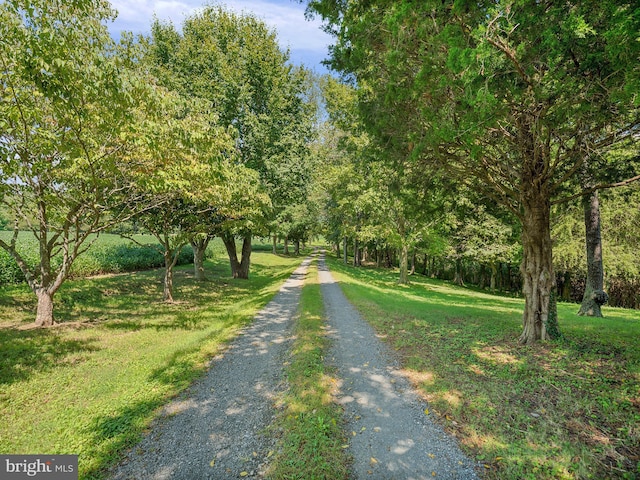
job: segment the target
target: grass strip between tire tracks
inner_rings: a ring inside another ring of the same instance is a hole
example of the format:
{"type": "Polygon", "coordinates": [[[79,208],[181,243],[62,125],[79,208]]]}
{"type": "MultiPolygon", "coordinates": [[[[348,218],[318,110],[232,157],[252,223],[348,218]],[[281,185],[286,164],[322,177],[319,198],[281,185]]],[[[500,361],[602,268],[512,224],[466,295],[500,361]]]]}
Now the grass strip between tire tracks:
{"type": "Polygon", "coordinates": [[[344,447],[347,441],[342,428],[342,410],[333,400],[337,381],[332,372],[323,362],[329,341],[326,336],[323,302],[317,272],[317,264],[315,259],[309,267],[301,295],[300,312],[295,328],[295,341],[293,345],[291,359],[286,371],[289,387],[280,401],[282,408],[277,421],[271,428],[280,435],[277,452],[270,466],[269,477],[280,480],[303,479],[329,479],[333,480],[348,479],[349,458],[344,447]]]}

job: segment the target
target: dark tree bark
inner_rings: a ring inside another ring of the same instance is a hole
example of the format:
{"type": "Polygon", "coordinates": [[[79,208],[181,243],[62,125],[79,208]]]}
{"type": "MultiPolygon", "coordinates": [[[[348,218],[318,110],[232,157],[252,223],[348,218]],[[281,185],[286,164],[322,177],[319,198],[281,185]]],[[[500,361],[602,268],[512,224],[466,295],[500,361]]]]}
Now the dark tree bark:
{"type": "Polygon", "coordinates": [[[601,306],[607,301],[608,297],[604,290],[604,281],[600,217],[600,213],[598,192],[594,191],[591,195],[583,198],[587,263],[587,275],[583,299],[578,314],[579,315],[598,317],[602,317],[601,306]]]}
{"type": "Polygon", "coordinates": [[[353,266],[356,267],[360,266],[360,257],[359,242],[357,238],[355,238],[354,241],[354,253],[353,266]]]}
{"type": "Polygon", "coordinates": [[[297,238],[294,242],[294,255],[298,256],[300,253],[300,240],[298,239],[297,238]]]}
{"type": "Polygon", "coordinates": [[[457,285],[464,286],[465,286],[464,281],[464,277],[462,269],[462,263],[461,259],[457,258],[455,262],[455,270],[453,283],[457,285]]]}
{"type": "Polygon", "coordinates": [[[234,278],[247,279],[249,278],[249,273],[251,249],[251,235],[246,235],[243,239],[242,253],[241,260],[238,260],[237,250],[234,235],[226,233],[221,236],[229,257],[232,277],[234,278]]]}
{"type": "Polygon", "coordinates": [[[174,302],[173,293],[173,267],[175,263],[172,258],[171,252],[165,252],[164,257],[165,265],[165,269],[163,287],[163,300],[170,303],[174,302]]]}
{"type": "Polygon", "coordinates": [[[343,260],[344,264],[348,264],[348,262],[347,237],[344,237],[343,240],[343,260]]]}

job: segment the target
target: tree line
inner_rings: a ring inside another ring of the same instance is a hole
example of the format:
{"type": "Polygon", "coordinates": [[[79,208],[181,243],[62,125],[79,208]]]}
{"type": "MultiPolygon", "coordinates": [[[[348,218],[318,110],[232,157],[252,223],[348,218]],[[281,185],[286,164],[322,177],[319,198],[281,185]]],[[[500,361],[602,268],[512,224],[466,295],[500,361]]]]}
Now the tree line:
{"type": "Polygon", "coordinates": [[[372,241],[376,246],[390,245],[399,251],[400,281],[406,283],[410,252],[416,248],[438,248],[438,233],[460,238],[453,255],[460,266],[468,249],[477,250],[490,270],[509,252],[507,238],[516,233],[520,239],[520,272],[525,303],[521,341],[524,345],[559,336],[555,307],[552,226],[561,207],[583,198],[588,263],[585,295],[581,312],[597,312],[607,297],[602,285],[601,234],[598,193],[611,188],[626,186],[637,180],[640,91],[640,43],[637,39],[640,23],[637,7],[631,2],[520,2],[511,0],[491,2],[386,0],[337,2],[330,0],[308,0],[308,14],[321,16],[327,31],[336,37],[328,64],[342,76],[343,84],[333,85],[345,99],[327,108],[335,120],[344,154],[334,167],[359,195],[340,195],[340,181],[329,186],[336,215],[335,234],[352,240],[357,264],[361,240],[372,241]]]}
{"type": "Polygon", "coordinates": [[[45,326],[53,323],[53,299],[77,257],[89,248],[96,234],[131,222],[156,236],[165,260],[164,299],[172,302],[172,270],[182,246],[193,247],[196,276],[202,279],[204,252],[213,237],[222,238],[235,279],[249,276],[252,238],[271,236],[299,249],[299,243],[321,232],[346,260],[350,252],[357,266],[365,261],[399,266],[401,284],[415,271],[450,277],[459,284],[471,280],[492,289],[521,289],[525,298],[521,342],[527,344],[559,335],[554,306],[555,286],[563,297],[582,271],[584,278],[583,314],[596,314],[607,298],[603,285],[602,236],[621,238],[614,270],[635,277],[638,266],[629,247],[637,243],[637,212],[624,212],[624,205],[637,205],[637,193],[607,194],[638,179],[640,18],[630,2],[482,2],[385,0],[343,2],[308,0],[308,15],[320,15],[335,38],[328,63],[337,75],[317,79],[303,68],[290,65],[287,52],[280,50],[275,33],[257,18],[210,5],[186,19],[180,28],[154,19],[149,36],[123,35],[116,43],[105,26],[116,14],[107,1],[78,0],[71,2],[11,0],[0,4],[0,95],[0,203],[8,214],[12,237],[0,243],[19,266],[38,300],[36,323],[45,326]],[[28,262],[17,249],[19,232],[30,231],[39,244],[39,263],[28,262]],[[585,257],[575,256],[586,236],[585,257]],[[601,199],[607,224],[600,226],[601,199]]]}
{"type": "Polygon", "coordinates": [[[225,244],[234,278],[249,277],[252,235],[269,233],[301,239],[306,235],[293,220],[303,208],[309,182],[309,143],[314,133],[315,105],[308,94],[309,72],[289,64],[288,53],[278,46],[276,33],[252,15],[237,15],[210,5],[185,20],[180,33],[173,24],[154,20],[149,37],[124,33],[118,43],[110,35],[106,26],[116,15],[108,1],[78,0],[67,2],[11,0],[0,4],[0,201],[9,217],[10,238],[0,244],[15,260],[37,298],[36,326],[48,326],[54,322],[54,296],[66,279],[75,260],[89,248],[99,233],[130,221],[157,237],[165,261],[164,300],[173,301],[172,273],[182,247],[191,242],[197,272],[201,277],[204,252],[211,238],[218,235],[225,244]],[[38,241],[38,262],[27,261],[18,249],[20,233],[26,230],[38,241]],[[243,241],[238,253],[236,239],[243,241]]]}

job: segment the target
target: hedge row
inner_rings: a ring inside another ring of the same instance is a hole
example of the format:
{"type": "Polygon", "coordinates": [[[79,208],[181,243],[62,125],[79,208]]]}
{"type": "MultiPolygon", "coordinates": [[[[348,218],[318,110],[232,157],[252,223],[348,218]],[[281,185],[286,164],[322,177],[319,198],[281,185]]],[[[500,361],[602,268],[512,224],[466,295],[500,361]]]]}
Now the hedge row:
{"type": "MultiPolygon", "coordinates": [[[[81,277],[109,273],[118,273],[156,268],[164,266],[164,260],[162,255],[154,245],[138,245],[133,243],[123,244],[93,245],[90,250],[79,256],[72,268],[71,277],[81,277]]],[[[25,282],[25,278],[15,261],[5,250],[0,249],[0,285],[25,282]]],[[[34,266],[38,261],[38,252],[35,243],[28,242],[23,245],[20,252],[26,262],[34,266]]],[[[193,263],[193,250],[189,245],[182,249],[178,261],[179,265],[193,263]]]]}

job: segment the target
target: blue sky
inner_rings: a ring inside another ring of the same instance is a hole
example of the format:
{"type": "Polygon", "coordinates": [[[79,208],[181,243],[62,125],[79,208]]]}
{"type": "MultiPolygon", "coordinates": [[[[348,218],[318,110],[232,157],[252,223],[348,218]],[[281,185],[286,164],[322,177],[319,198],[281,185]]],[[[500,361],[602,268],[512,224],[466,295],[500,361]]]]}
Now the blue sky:
{"type": "MultiPolygon", "coordinates": [[[[319,73],[327,73],[326,69],[320,62],[328,56],[328,45],[332,43],[331,37],[320,30],[321,22],[317,19],[313,21],[307,21],[304,16],[305,4],[301,4],[295,0],[229,0],[221,2],[213,2],[238,13],[251,13],[264,21],[267,25],[276,30],[281,47],[290,50],[291,62],[298,64],[303,64],[308,68],[319,73]]],[[[185,17],[194,13],[205,4],[210,3],[205,0],[111,0],[111,4],[118,12],[118,17],[109,27],[113,37],[118,38],[121,31],[125,30],[144,34],[149,33],[152,19],[154,13],[159,19],[172,21],[179,29],[185,17]]]]}

